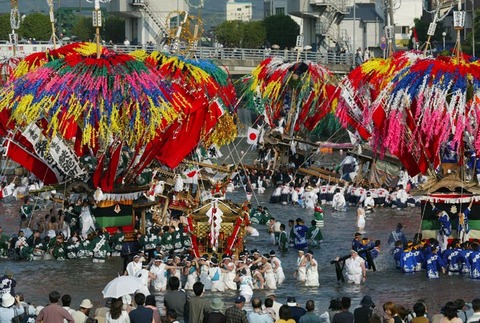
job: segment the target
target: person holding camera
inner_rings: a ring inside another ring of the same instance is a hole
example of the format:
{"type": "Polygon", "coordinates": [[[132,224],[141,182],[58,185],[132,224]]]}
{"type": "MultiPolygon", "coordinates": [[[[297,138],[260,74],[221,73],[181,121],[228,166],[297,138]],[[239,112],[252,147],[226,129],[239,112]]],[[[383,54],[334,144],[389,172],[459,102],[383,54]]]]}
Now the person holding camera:
{"type": "Polygon", "coordinates": [[[370,319],[373,315],[373,310],[375,307],[375,305],[370,296],[366,295],[362,298],[362,299],[360,303],[361,306],[355,309],[353,313],[354,315],[354,321],[357,323],[368,323],[370,319]]]}
{"type": "Polygon", "coordinates": [[[8,293],[3,293],[0,310],[0,322],[11,322],[14,317],[24,314],[24,309],[20,303],[20,298],[17,294],[15,297],[8,293]]]}

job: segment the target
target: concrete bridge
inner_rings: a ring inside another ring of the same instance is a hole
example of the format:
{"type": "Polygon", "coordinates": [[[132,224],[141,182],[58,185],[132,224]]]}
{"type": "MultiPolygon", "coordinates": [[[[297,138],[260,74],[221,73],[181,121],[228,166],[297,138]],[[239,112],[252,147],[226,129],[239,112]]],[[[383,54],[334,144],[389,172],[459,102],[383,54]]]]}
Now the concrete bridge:
{"type": "MultiPolygon", "coordinates": [[[[353,63],[353,58],[351,54],[338,54],[331,52],[322,52],[270,49],[220,48],[209,47],[198,47],[194,50],[189,52],[186,56],[190,58],[210,59],[219,65],[225,67],[231,75],[239,76],[249,74],[261,61],[270,56],[274,56],[281,57],[287,61],[306,60],[316,62],[323,65],[336,74],[344,75],[348,73],[353,63]]],[[[15,56],[19,57],[23,57],[35,52],[45,51],[54,47],[49,43],[37,43],[35,44],[19,44],[15,46],[15,56]]],[[[138,46],[106,45],[117,52],[126,53],[139,49],[150,51],[158,48],[147,46],[138,46]]],[[[0,59],[14,56],[13,45],[5,43],[0,43],[0,59]]]]}

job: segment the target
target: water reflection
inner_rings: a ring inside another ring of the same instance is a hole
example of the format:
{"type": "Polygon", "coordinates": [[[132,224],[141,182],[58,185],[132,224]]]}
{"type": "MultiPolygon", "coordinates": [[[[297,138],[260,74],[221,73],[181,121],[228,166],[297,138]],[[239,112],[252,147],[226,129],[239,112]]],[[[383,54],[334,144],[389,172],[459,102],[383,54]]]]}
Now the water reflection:
{"type": "MultiPolygon", "coordinates": [[[[352,300],[352,309],[358,305],[363,295],[369,294],[378,306],[389,300],[411,308],[417,299],[424,297],[431,313],[437,312],[447,301],[462,298],[469,301],[478,296],[478,282],[461,276],[443,276],[438,280],[427,280],[424,273],[405,275],[395,269],[387,248],[383,248],[377,263],[378,272],[368,272],[366,284],[358,286],[337,282],[334,267],[329,262],[336,257],[348,254],[355,229],[356,217],[355,208],[349,208],[345,213],[333,213],[327,206],[323,232],[324,238],[321,248],[313,250],[319,264],[320,278],[320,288],[307,288],[299,286],[293,276],[296,254],[293,249],[284,255],[277,253],[283,264],[286,277],[285,282],[275,292],[280,302],[286,302],[287,296],[295,296],[298,302],[304,305],[309,298],[316,301],[317,312],[322,312],[327,308],[331,297],[351,296],[352,300]]],[[[90,298],[97,307],[103,304],[101,291],[106,284],[117,275],[122,268],[121,258],[111,258],[105,264],[95,263],[86,260],[15,262],[0,259],[0,274],[7,268],[14,272],[14,277],[17,281],[17,291],[23,292],[28,300],[41,305],[48,303],[48,293],[54,289],[62,293],[70,293],[73,298],[72,306],[77,307],[83,298],[90,298]]],[[[408,239],[413,237],[420,227],[420,214],[418,209],[410,209],[406,212],[379,209],[376,213],[368,215],[365,228],[367,237],[386,241],[390,232],[401,221],[408,239]]],[[[298,207],[268,204],[269,190],[265,194],[256,196],[260,203],[269,207],[270,214],[285,224],[289,219],[304,218],[306,223],[310,222],[312,214],[298,207]]],[[[265,226],[256,226],[261,236],[246,239],[247,249],[259,248],[263,254],[273,249],[265,226]]],[[[12,233],[18,221],[18,206],[8,207],[0,205],[0,213],[5,214],[2,225],[8,233],[12,233]]],[[[244,202],[245,194],[239,191],[230,195],[231,199],[237,202],[244,202]]],[[[227,304],[231,305],[235,292],[226,292],[221,296],[227,304]]],[[[265,298],[272,291],[255,291],[255,295],[265,298]]],[[[207,297],[213,297],[212,293],[207,293],[207,297]]]]}

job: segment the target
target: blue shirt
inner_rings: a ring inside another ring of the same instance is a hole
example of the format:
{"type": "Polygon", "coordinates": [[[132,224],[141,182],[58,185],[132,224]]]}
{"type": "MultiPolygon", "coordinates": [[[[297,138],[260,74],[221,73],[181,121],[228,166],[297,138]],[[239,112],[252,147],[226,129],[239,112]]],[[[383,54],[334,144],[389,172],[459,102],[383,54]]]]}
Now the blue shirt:
{"type": "Polygon", "coordinates": [[[256,312],[252,312],[248,314],[248,322],[251,323],[273,323],[273,321],[271,317],[267,314],[264,314],[256,312]]]}
{"type": "Polygon", "coordinates": [[[143,306],[138,306],[138,307],[130,312],[129,315],[131,322],[132,323],[137,323],[152,322],[153,316],[153,310],[149,308],[147,308],[143,306]]]}
{"type": "Polygon", "coordinates": [[[404,251],[401,255],[400,262],[400,266],[403,272],[406,273],[410,273],[414,272],[417,264],[414,256],[413,252],[409,251],[404,251]]]}
{"type": "Polygon", "coordinates": [[[16,315],[20,315],[24,313],[24,309],[22,306],[18,307],[17,308],[14,304],[13,306],[6,308],[2,306],[0,306],[0,322],[12,322],[12,320],[16,315]]]}
{"type": "Polygon", "coordinates": [[[308,242],[306,238],[306,234],[308,230],[308,227],[304,225],[295,225],[294,228],[294,247],[299,250],[302,250],[308,247],[308,242]]]}
{"type": "Polygon", "coordinates": [[[300,317],[299,323],[321,323],[322,321],[318,315],[317,315],[313,312],[307,312],[307,313],[300,317]]]}
{"type": "Polygon", "coordinates": [[[438,279],[439,277],[439,271],[442,267],[445,268],[446,266],[442,258],[436,253],[431,253],[427,255],[426,264],[427,278],[434,279],[438,279]]]}

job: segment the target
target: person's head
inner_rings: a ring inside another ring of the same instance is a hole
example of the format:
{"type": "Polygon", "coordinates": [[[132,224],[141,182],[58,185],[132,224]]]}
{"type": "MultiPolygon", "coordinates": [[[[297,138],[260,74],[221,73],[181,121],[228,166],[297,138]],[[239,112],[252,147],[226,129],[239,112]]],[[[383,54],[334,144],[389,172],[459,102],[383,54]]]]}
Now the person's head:
{"type": "Polygon", "coordinates": [[[384,302],[383,308],[384,312],[389,315],[392,316],[398,314],[396,305],[393,302],[389,301],[385,303],[384,302]]]}
{"type": "Polygon", "coordinates": [[[62,305],[62,306],[66,307],[70,307],[72,299],[70,295],[68,294],[66,294],[61,297],[62,305]]]}
{"type": "Polygon", "coordinates": [[[353,259],[354,259],[358,256],[358,252],[354,250],[351,250],[350,254],[353,259]]]}
{"type": "Polygon", "coordinates": [[[333,311],[337,311],[341,310],[341,301],[337,298],[333,298],[335,299],[331,299],[330,304],[328,309],[333,311]]]}
{"type": "Polygon", "coordinates": [[[315,304],[313,300],[308,300],[305,307],[308,312],[313,312],[315,309],[315,304]]]}
{"type": "Polygon", "coordinates": [[[472,308],[474,312],[480,312],[480,298],[476,298],[472,300],[472,308]]]}
{"type": "Polygon", "coordinates": [[[174,276],[173,276],[168,279],[168,285],[170,290],[175,291],[179,289],[180,282],[179,281],[178,277],[174,276]]]}
{"type": "Polygon", "coordinates": [[[416,317],[421,317],[425,315],[426,309],[424,304],[420,302],[418,302],[414,304],[413,308],[414,314],[415,312],[416,317]]]}
{"type": "Polygon", "coordinates": [[[144,305],[146,297],[145,296],[143,293],[136,293],[134,297],[135,303],[138,305],[136,306],[140,306],[144,305]]]}
{"type": "Polygon", "coordinates": [[[285,224],[281,224],[280,226],[280,230],[283,231],[287,228],[286,227],[285,224]]]}
{"type": "Polygon", "coordinates": [[[113,319],[117,319],[120,317],[123,307],[123,301],[121,297],[119,298],[113,299],[110,306],[110,314],[112,318],[113,319]]]}
{"type": "Polygon", "coordinates": [[[156,302],[155,297],[154,295],[148,295],[147,297],[146,295],[145,301],[145,305],[156,306],[156,302]]]}
{"type": "Polygon", "coordinates": [[[342,297],[341,301],[341,305],[342,309],[347,310],[350,308],[351,304],[351,299],[348,297],[342,297]]]}
{"type": "Polygon", "coordinates": [[[362,299],[360,303],[363,306],[370,307],[374,308],[375,306],[370,296],[366,295],[362,298],[362,299]]]}
{"type": "Polygon", "coordinates": [[[241,296],[237,296],[234,301],[235,302],[235,306],[239,308],[243,308],[244,305],[246,300],[245,297],[244,297],[240,295],[241,296]]]}
{"type": "Polygon", "coordinates": [[[454,302],[457,307],[457,310],[463,310],[463,309],[465,305],[465,301],[462,299],[456,299],[454,302]]]}
{"type": "Polygon", "coordinates": [[[204,288],[204,284],[200,282],[195,282],[193,285],[193,290],[196,296],[201,296],[203,294],[204,288]]]}
{"type": "Polygon", "coordinates": [[[224,305],[223,301],[219,298],[215,298],[211,300],[210,307],[212,311],[221,311],[223,309],[224,305]]]}
{"type": "Polygon", "coordinates": [[[262,302],[260,298],[256,297],[254,297],[251,301],[252,306],[254,310],[257,309],[261,309],[262,305],[262,302]]]}
{"type": "Polygon", "coordinates": [[[80,310],[88,316],[88,314],[93,306],[93,305],[89,299],[83,299],[80,305],[80,310]]]}
{"type": "Polygon", "coordinates": [[[272,308],[273,306],[273,299],[272,299],[268,297],[267,297],[264,302],[265,307],[268,308],[272,308]]]}
{"type": "Polygon", "coordinates": [[[277,298],[276,295],[272,294],[270,295],[268,295],[267,298],[273,300],[271,301],[276,301],[277,298]]]}
{"type": "Polygon", "coordinates": [[[6,268],[5,275],[6,276],[11,279],[13,276],[13,272],[11,270],[7,269],[6,268]]]}
{"type": "Polygon", "coordinates": [[[173,309],[169,309],[166,314],[167,322],[172,322],[176,321],[177,315],[175,310],[173,309]]]}
{"type": "Polygon", "coordinates": [[[396,228],[399,232],[403,227],[402,223],[398,223],[396,228]]]}
{"type": "Polygon", "coordinates": [[[284,320],[288,320],[292,318],[291,310],[289,306],[287,305],[282,305],[279,310],[279,318],[284,320]]]}
{"type": "Polygon", "coordinates": [[[456,317],[457,317],[457,307],[455,303],[453,302],[447,302],[444,307],[443,310],[444,316],[451,320],[456,317]]]}
{"type": "Polygon", "coordinates": [[[59,292],[55,291],[52,291],[49,295],[49,299],[50,303],[57,303],[59,300],[61,296],[59,292]]]}

